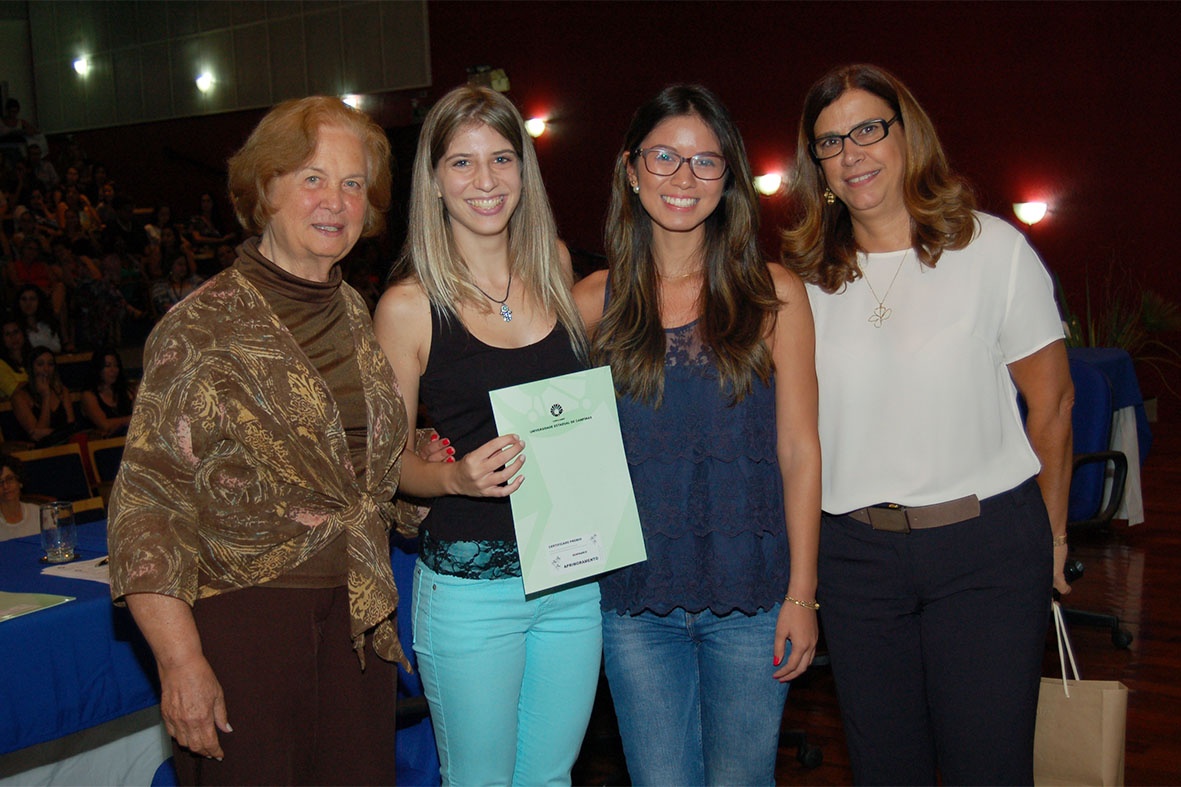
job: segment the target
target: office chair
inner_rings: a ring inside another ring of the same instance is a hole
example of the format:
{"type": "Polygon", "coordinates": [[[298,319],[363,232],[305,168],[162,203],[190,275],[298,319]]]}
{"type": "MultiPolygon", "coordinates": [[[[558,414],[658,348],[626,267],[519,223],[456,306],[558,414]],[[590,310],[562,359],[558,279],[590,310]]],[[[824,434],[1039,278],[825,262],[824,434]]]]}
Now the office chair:
{"type": "MultiPolygon", "coordinates": [[[[1109,450],[1112,413],[1112,396],[1109,381],[1098,369],[1084,362],[1070,360],[1070,371],[1075,390],[1075,399],[1072,417],[1074,455],[1068,514],[1068,530],[1086,529],[1110,531],[1111,523],[1122,500],[1127,477],[1127,458],[1122,452],[1109,450]],[[1112,468],[1111,492],[1107,505],[1103,505],[1104,486],[1109,464],[1112,468]]],[[[1132,640],[1132,634],[1121,627],[1119,619],[1115,614],[1074,609],[1062,606],[1067,621],[1076,625],[1109,628],[1114,647],[1127,650],[1132,640]]],[[[1067,567],[1067,579],[1072,582],[1083,575],[1082,562],[1070,560],[1067,567]]]]}

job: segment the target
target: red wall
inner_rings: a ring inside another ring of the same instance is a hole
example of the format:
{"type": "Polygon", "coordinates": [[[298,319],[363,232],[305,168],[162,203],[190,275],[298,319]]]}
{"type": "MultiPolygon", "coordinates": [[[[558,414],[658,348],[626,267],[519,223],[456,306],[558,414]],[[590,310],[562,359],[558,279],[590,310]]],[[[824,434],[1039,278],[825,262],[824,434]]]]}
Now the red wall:
{"type": "MultiPolygon", "coordinates": [[[[1094,286],[1111,267],[1181,302],[1181,276],[1175,274],[1173,180],[1181,175],[1181,144],[1170,140],[1181,126],[1181,70],[1174,55],[1181,27],[1181,3],[840,3],[430,2],[433,90],[384,96],[377,117],[387,128],[411,123],[411,98],[433,99],[466,79],[466,67],[484,64],[506,70],[513,86],[509,94],[526,113],[553,116],[551,133],[537,142],[541,163],[561,232],[572,247],[598,251],[612,163],[633,109],[665,84],[684,81],[702,82],[720,94],[741,126],[756,172],[789,167],[800,103],[808,86],[830,67],[847,62],[875,62],[899,74],[931,115],[954,165],[974,182],[984,208],[1012,220],[1010,202],[1041,198],[1051,202],[1051,215],[1029,234],[1079,310],[1088,271],[1094,286]]],[[[92,155],[107,160],[115,176],[136,183],[143,167],[154,186],[135,192],[140,203],[169,199],[184,215],[194,210],[200,190],[224,191],[217,172],[262,113],[248,112],[78,135],[92,155]]],[[[764,243],[774,253],[774,227],[785,215],[782,196],[764,200],[764,243]]]]}

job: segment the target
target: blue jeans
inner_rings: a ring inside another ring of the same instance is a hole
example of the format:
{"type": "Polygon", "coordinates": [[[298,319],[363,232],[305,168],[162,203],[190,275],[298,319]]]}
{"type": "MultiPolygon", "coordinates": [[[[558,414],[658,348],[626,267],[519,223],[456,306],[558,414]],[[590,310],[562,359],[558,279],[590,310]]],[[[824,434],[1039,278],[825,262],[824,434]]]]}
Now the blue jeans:
{"type": "Polygon", "coordinates": [[[442,783],[460,785],[567,785],[587,727],[597,686],[602,645],[598,585],[593,583],[562,590],[526,601],[520,577],[492,580],[466,579],[434,572],[420,561],[416,564],[413,594],[413,643],[439,751],[442,783]]]}
{"type": "Polygon", "coordinates": [[[737,611],[720,617],[707,610],[690,614],[679,608],[667,615],[603,613],[605,667],[617,715],[630,777],[634,785],[773,785],[779,733],[788,686],[772,678],[774,634],[779,605],[751,616],[737,611]]]}

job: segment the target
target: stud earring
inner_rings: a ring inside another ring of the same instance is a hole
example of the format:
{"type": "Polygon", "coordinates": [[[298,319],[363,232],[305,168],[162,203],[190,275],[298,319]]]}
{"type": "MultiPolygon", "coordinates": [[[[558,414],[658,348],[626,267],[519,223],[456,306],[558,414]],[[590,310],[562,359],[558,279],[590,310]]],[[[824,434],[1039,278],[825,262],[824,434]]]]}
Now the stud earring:
{"type": "Polygon", "coordinates": [[[823,197],[827,205],[833,205],[836,201],[836,197],[830,188],[826,187],[823,193],[823,197]]]}
{"type": "Polygon", "coordinates": [[[638,195],[640,191],[640,188],[637,182],[636,184],[632,184],[632,189],[633,193],[638,195]]]}

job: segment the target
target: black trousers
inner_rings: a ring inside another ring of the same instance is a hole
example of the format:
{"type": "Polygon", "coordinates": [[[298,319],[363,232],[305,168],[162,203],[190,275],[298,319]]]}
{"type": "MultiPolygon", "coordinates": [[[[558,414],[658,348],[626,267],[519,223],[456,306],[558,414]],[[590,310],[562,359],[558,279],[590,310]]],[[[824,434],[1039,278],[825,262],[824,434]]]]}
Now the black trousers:
{"type": "Polygon", "coordinates": [[[172,743],[179,784],[185,785],[392,785],[395,778],[396,666],[380,659],[367,641],[364,673],[350,642],[347,588],[297,589],[255,587],[200,600],[193,606],[204,652],[223,689],[232,733],[218,733],[225,755],[221,762],[195,756],[172,743]]]}
{"type": "Polygon", "coordinates": [[[826,641],[830,654],[856,784],[935,784],[937,768],[945,784],[1032,784],[1033,739],[1040,675],[1049,618],[1052,581],[1052,534],[1037,484],[1032,479],[1013,490],[981,501],[981,517],[952,525],[902,534],[878,531],[850,517],[825,515],[821,532],[818,596],[826,641]]]}

